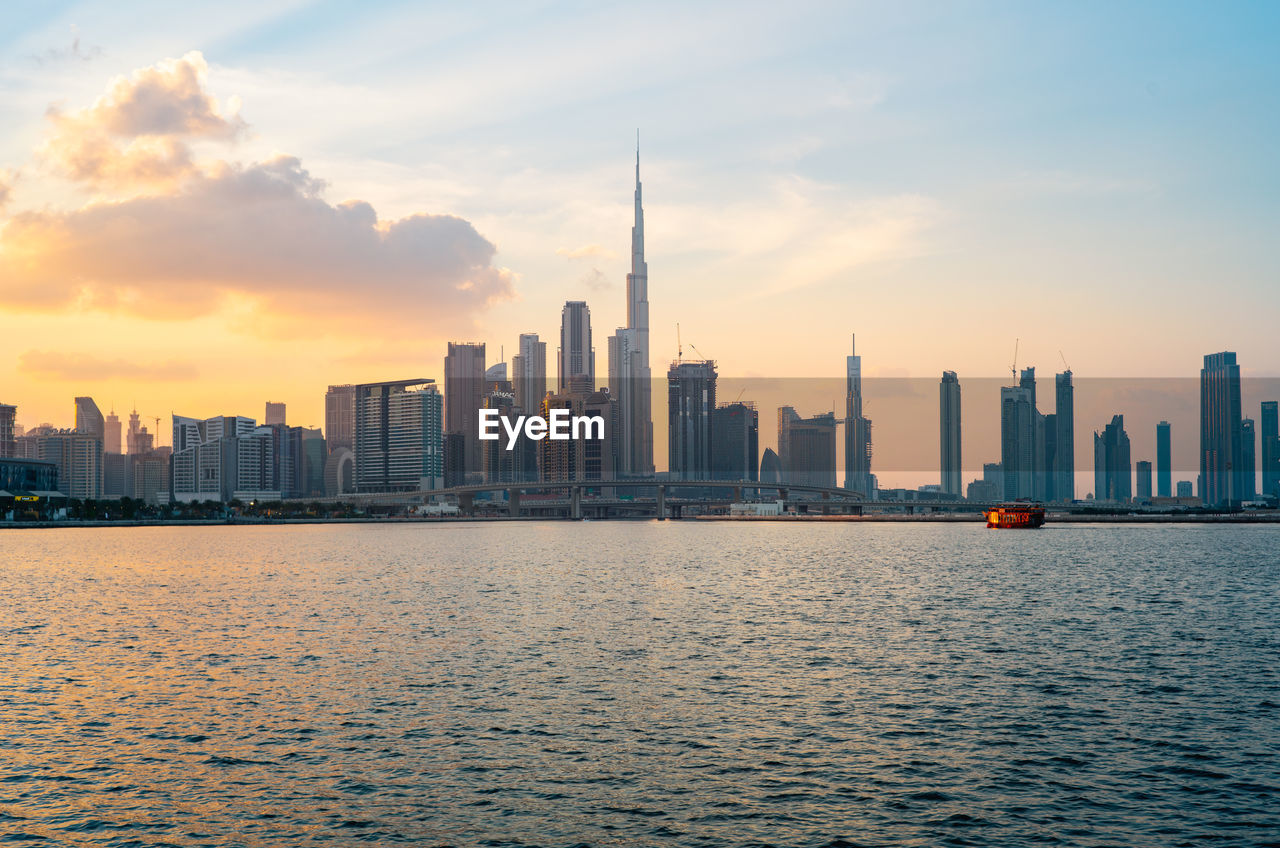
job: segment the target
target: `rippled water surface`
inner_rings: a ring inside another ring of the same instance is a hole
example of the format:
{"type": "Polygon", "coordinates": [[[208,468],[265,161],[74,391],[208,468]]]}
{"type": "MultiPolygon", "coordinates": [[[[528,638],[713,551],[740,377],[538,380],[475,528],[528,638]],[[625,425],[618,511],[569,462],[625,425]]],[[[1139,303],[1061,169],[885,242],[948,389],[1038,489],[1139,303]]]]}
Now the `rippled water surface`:
{"type": "Polygon", "coordinates": [[[1280,527],[1060,526],[1037,532],[988,532],[978,524],[535,523],[3,531],[0,549],[0,839],[28,845],[855,845],[1280,845],[1280,527]]]}

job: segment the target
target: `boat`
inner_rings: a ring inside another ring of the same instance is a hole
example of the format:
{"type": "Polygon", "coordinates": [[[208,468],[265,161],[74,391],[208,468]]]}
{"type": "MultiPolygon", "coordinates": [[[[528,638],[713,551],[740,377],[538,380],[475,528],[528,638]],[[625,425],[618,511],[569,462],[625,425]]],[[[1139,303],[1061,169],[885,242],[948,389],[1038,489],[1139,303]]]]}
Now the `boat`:
{"type": "Polygon", "coordinates": [[[988,528],[1019,529],[1030,529],[1042,527],[1045,522],[1045,510],[1042,504],[1025,502],[999,504],[989,509],[984,510],[988,528]]]}

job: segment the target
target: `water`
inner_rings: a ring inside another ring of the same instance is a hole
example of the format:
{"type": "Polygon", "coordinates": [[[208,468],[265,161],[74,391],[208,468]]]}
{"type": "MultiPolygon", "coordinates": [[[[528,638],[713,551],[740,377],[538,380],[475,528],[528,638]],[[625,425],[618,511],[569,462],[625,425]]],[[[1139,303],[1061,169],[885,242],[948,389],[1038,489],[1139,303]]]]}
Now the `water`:
{"type": "Polygon", "coordinates": [[[0,542],[0,839],[26,845],[873,845],[1280,845],[1280,527],[1063,526],[1036,532],[988,531],[976,524],[553,523],[84,529],[3,532],[0,542]]]}

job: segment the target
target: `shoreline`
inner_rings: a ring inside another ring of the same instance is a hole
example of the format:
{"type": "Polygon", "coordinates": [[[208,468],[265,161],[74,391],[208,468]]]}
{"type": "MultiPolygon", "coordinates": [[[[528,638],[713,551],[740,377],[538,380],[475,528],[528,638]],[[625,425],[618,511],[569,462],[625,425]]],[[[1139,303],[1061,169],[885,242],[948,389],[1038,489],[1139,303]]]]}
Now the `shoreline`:
{"type": "MultiPolygon", "coordinates": [[[[516,517],[496,515],[492,516],[317,518],[158,519],[27,521],[0,522],[0,530],[23,529],[158,527],[327,525],[359,524],[422,525],[453,523],[527,522],[533,521],[570,522],[567,518],[528,516],[516,517]]],[[[962,513],[935,514],[815,515],[747,516],[711,515],[666,520],[671,521],[821,523],[952,523],[985,524],[983,517],[962,513]]],[[[1050,514],[1045,526],[1060,524],[1280,524],[1280,511],[1256,514],[1242,513],[1203,514],[1119,515],[1050,514]]],[[[615,521],[628,522],[657,520],[652,517],[624,517],[604,519],[583,519],[594,522],[615,521]]]]}

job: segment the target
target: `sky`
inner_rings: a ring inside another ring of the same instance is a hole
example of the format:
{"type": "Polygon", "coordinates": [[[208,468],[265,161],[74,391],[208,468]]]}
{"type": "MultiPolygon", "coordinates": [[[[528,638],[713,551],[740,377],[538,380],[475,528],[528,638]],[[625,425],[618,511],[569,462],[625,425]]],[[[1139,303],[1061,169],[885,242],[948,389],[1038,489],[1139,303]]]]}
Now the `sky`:
{"type": "Polygon", "coordinates": [[[539,332],[553,359],[564,300],[590,302],[599,373],[606,372],[606,336],[624,322],[636,132],[640,133],[655,374],[676,354],[676,333],[729,377],[840,378],[853,332],[868,377],[999,378],[1013,357],[1049,375],[1067,360],[1078,377],[1196,377],[1204,353],[1235,349],[1248,377],[1280,374],[1280,262],[1273,247],[1280,222],[1280,57],[1280,7],[1272,3],[795,3],[497,4],[289,2],[19,2],[6,6],[0,56],[0,402],[17,403],[19,423],[71,426],[74,395],[150,419],[178,415],[261,414],[266,400],[287,402],[290,424],[320,425],[326,384],[442,376],[446,341],[486,341],[491,362],[515,352],[519,332],[539,332]]]}

